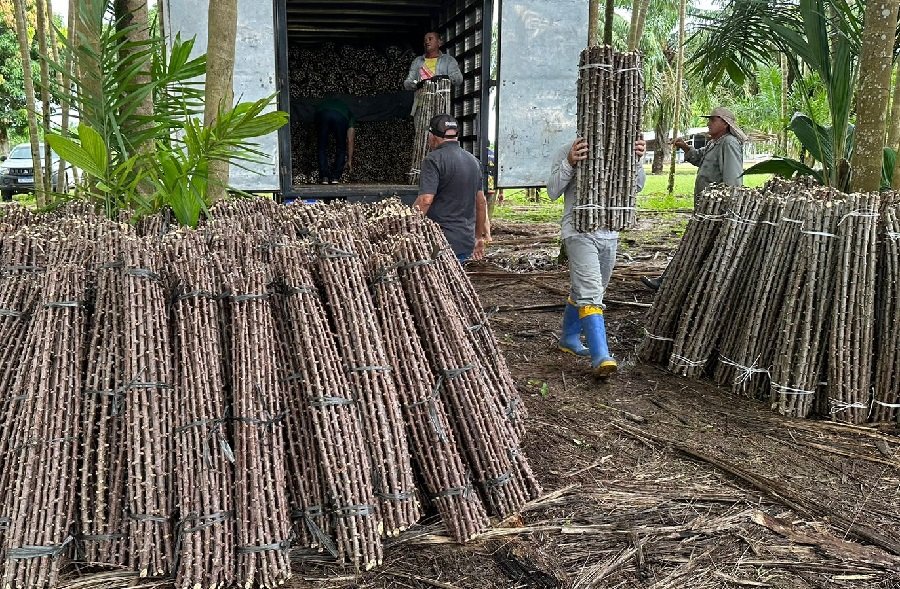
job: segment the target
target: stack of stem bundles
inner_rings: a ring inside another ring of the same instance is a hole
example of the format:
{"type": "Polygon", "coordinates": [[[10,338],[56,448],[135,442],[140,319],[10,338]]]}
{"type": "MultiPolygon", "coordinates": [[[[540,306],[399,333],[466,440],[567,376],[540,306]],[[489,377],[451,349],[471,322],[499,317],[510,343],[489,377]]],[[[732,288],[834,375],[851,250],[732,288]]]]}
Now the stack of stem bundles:
{"type": "Polygon", "coordinates": [[[64,563],[76,560],[173,581],[176,588],[277,587],[291,577],[291,554],[367,569],[382,563],[382,538],[399,535],[431,510],[441,517],[450,536],[463,543],[488,529],[490,516],[507,517],[541,492],[520,447],[524,409],[474,292],[438,227],[396,201],[366,206],[279,206],[265,199],[220,204],[198,230],[168,228],[162,216],[134,226],[111,223],[73,207],[52,214],[30,215],[13,208],[0,226],[0,381],[0,574],[4,588],[39,589],[56,587],[64,563]]]}
{"type": "MultiPolygon", "coordinates": [[[[329,96],[347,95],[361,97],[401,92],[412,61],[417,55],[414,51],[396,46],[387,46],[325,43],[307,45],[299,44],[289,47],[290,98],[319,99],[329,96]]],[[[408,184],[409,156],[414,144],[412,119],[405,112],[403,118],[369,121],[357,121],[353,170],[345,170],[345,179],[357,183],[408,184]]],[[[316,130],[312,121],[302,121],[297,117],[292,117],[291,128],[293,181],[297,184],[319,182],[316,130]]],[[[329,157],[333,162],[333,145],[329,157]]]]}
{"type": "Polygon", "coordinates": [[[798,417],[825,415],[840,421],[856,423],[897,418],[900,365],[900,310],[897,306],[898,288],[897,206],[877,193],[847,194],[807,183],[774,179],[761,189],[714,187],[705,192],[666,273],[645,324],[646,334],[637,352],[645,360],[666,364],[672,372],[695,378],[705,373],[742,395],[768,400],[782,414],[798,417]]]}
{"type": "Polygon", "coordinates": [[[416,90],[415,97],[415,112],[414,117],[415,135],[408,184],[417,185],[419,181],[420,167],[422,161],[428,152],[429,123],[435,115],[449,113],[451,101],[451,83],[449,79],[444,78],[437,80],[426,80],[421,83],[421,87],[416,90]]]}
{"type": "Polygon", "coordinates": [[[578,137],[586,138],[589,150],[587,159],[579,163],[576,169],[575,229],[580,232],[591,232],[601,229],[616,231],[631,227],[635,222],[636,191],[634,182],[636,166],[641,165],[634,154],[634,141],[639,137],[643,97],[643,85],[640,56],[636,53],[620,53],[607,46],[592,46],[581,52],[577,97],[577,115],[578,137]]]}

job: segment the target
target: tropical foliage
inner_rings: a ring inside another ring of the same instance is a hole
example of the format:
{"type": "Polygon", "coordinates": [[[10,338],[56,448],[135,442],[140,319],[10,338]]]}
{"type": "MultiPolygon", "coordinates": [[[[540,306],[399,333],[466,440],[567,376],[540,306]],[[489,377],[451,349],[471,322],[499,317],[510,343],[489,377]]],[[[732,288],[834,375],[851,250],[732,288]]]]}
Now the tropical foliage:
{"type": "Polygon", "coordinates": [[[801,104],[799,110],[787,123],[803,149],[819,165],[811,165],[799,159],[780,157],[749,168],[746,173],[774,173],[785,176],[810,175],[822,183],[844,190],[849,188],[849,163],[853,150],[853,100],[857,84],[859,56],[865,4],[862,0],[729,0],[721,11],[710,13],[700,27],[694,39],[697,44],[692,67],[704,83],[715,84],[727,78],[737,85],[758,79],[762,66],[776,67],[781,55],[786,56],[790,75],[794,79],[792,97],[801,104]],[[817,97],[823,90],[827,107],[824,112],[817,97]]]}

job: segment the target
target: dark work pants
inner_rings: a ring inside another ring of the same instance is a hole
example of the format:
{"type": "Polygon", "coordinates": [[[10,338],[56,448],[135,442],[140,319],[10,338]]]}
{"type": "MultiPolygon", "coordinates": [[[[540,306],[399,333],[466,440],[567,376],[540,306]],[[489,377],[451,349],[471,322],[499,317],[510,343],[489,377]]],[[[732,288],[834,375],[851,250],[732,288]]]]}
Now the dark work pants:
{"type": "Polygon", "coordinates": [[[340,180],[347,161],[347,134],[350,122],[339,112],[327,109],[316,113],[316,124],[318,132],[318,156],[320,180],[328,179],[335,180],[340,180]],[[335,141],[335,160],[332,167],[328,167],[328,149],[331,136],[335,141]]]}

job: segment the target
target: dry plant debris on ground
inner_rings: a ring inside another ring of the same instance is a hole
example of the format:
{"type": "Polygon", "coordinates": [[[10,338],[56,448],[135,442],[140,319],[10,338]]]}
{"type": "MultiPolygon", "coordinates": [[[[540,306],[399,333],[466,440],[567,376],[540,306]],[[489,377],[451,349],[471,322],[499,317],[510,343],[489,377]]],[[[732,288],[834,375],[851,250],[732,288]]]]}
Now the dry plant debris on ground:
{"type": "MultiPolygon", "coordinates": [[[[362,575],[305,560],[288,586],[299,588],[496,588],[533,587],[690,589],[760,587],[803,589],[819,587],[900,588],[900,437],[895,426],[860,427],[781,417],[759,402],[737,397],[711,383],[688,380],[650,366],[635,364],[634,348],[642,338],[643,307],[612,303],[607,310],[612,351],[620,358],[620,374],[604,384],[592,379],[587,362],[556,350],[562,298],[568,283],[565,269],[546,264],[541,272],[521,274],[515,270],[530,267],[529,260],[555,260],[558,247],[553,224],[496,228],[488,261],[468,269],[485,307],[504,306],[490,319],[529,411],[525,449],[547,494],[479,539],[463,546],[452,543],[437,526],[416,527],[385,548],[385,566],[362,575]]],[[[665,264],[665,255],[678,243],[663,230],[647,243],[640,232],[622,234],[628,253],[620,259],[606,300],[648,304],[652,296],[639,285],[639,275],[655,275],[665,264]]],[[[123,587],[128,580],[114,577],[104,588],[123,587]]],[[[661,222],[678,224],[678,217],[661,222]]],[[[89,589],[73,584],[68,589],[89,589]]]]}

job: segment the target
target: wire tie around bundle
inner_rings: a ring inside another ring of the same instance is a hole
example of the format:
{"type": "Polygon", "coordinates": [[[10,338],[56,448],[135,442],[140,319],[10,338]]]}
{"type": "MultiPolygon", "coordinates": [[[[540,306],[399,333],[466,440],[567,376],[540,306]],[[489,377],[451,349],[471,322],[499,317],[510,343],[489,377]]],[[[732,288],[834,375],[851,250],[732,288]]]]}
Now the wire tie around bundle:
{"type": "Polygon", "coordinates": [[[283,411],[268,419],[251,418],[247,417],[236,417],[232,419],[232,421],[239,422],[248,425],[264,427],[268,427],[276,424],[284,420],[288,414],[288,411],[283,411]]]}
{"type": "Polygon", "coordinates": [[[813,231],[801,230],[801,234],[816,236],[826,237],[830,238],[837,237],[837,235],[833,233],[821,231],[813,231]]]}
{"type": "Polygon", "coordinates": [[[474,325],[469,326],[468,329],[471,333],[476,333],[481,330],[489,324],[489,320],[491,317],[499,312],[499,306],[493,306],[488,310],[484,313],[484,317],[483,321],[474,325]]]}
{"type": "Polygon", "coordinates": [[[282,541],[261,545],[249,545],[237,546],[235,550],[237,554],[248,554],[275,551],[285,551],[290,549],[292,543],[288,540],[282,540],[282,541]]]}
{"type": "Polygon", "coordinates": [[[726,215],[722,214],[716,214],[714,215],[694,212],[689,219],[700,221],[720,221],[726,218],[726,215]]]}
{"type": "Polygon", "coordinates": [[[66,308],[78,308],[84,306],[84,302],[77,300],[71,300],[67,301],[53,301],[44,303],[43,307],[47,309],[66,308]]]}
{"type": "Polygon", "coordinates": [[[367,366],[353,367],[348,370],[351,372],[384,372],[386,373],[394,371],[391,366],[381,365],[365,365],[367,366]]]}
{"type": "Polygon", "coordinates": [[[518,419],[518,413],[517,408],[520,401],[517,397],[513,396],[510,399],[504,410],[506,416],[509,421],[513,422],[518,419]]]}
{"type": "Polygon", "coordinates": [[[42,446],[48,446],[59,443],[66,443],[74,441],[76,437],[70,436],[64,436],[66,437],[52,438],[48,440],[38,439],[32,440],[16,446],[12,448],[12,451],[16,452],[35,447],[42,446]]]}
{"type": "Polygon", "coordinates": [[[883,407],[894,409],[896,408],[900,408],[900,403],[887,403],[877,400],[873,399],[873,403],[883,407]]]}
{"type": "Polygon", "coordinates": [[[720,353],[717,359],[722,363],[731,366],[737,369],[739,374],[734,377],[733,384],[735,385],[743,383],[751,379],[754,374],[770,374],[768,369],[756,367],[756,362],[759,358],[753,362],[750,366],[745,366],[734,361],[725,356],[720,353]]]}
{"type": "Polygon", "coordinates": [[[294,372],[296,373],[291,373],[284,377],[283,380],[285,382],[293,382],[295,381],[301,383],[306,383],[305,374],[300,372],[294,372]]]}
{"type": "Polygon", "coordinates": [[[111,542],[128,538],[128,533],[118,532],[117,533],[101,534],[79,534],[76,538],[77,541],[82,542],[111,542]]]}
{"type": "Polygon", "coordinates": [[[191,298],[207,298],[215,301],[223,299],[225,295],[218,294],[203,290],[193,290],[195,291],[184,292],[179,294],[175,297],[176,301],[180,301],[191,298]]]}
{"type": "Polygon", "coordinates": [[[11,519],[7,517],[0,517],[0,531],[4,531],[8,529],[11,523],[11,519]]]}
{"type": "Polygon", "coordinates": [[[221,427],[229,420],[226,418],[216,418],[214,419],[200,419],[179,427],[175,429],[175,433],[181,433],[195,427],[203,427],[210,426],[207,430],[204,440],[204,446],[202,454],[204,462],[208,467],[213,468],[211,448],[217,438],[219,445],[226,459],[232,464],[236,463],[236,457],[233,450],[224,433],[221,427]]]}
{"type": "Polygon", "coordinates": [[[125,262],[121,260],[117,261],[112,261],[103,263],[98,265],[97,268],[98,270],[113,269],[120,269],[125,268],[125,262]]]}
{"type": "Polygon", "coordinates": [[[345,251],[340,249],[333,244],[327,243],[322,243],[320,250],[320,257],[328,259],[350,259],[359,257],[356,253],[345,251]]]}
{"type": "Polygon", "coordinates": [[[692,360],[683,356],[672,353],[670,356],[670,358],[675,360],[675,364],[678,366],[682,366],[690,368],[702,366],[706,364],[707,360],[703,359],[699,360],[692,360]]]}
{"type": "Polygon", "coordinates": [[[432,498],[444,498],[456,496],[467,497],[473,493],[474,489],[470,480],[464,487],[455,487],[443,490],[431,495],[432,498]]]}
{"type": "Polygon", "coordinates": [[[731,211],[726,214],[725,218],[730,221],[739,224],[752,226],[757,224],[757,220],[746,219],[731,211]]]}
{"type": "Polygon", "coordinates": [[[483,481],[484,487],[488,489],[496,488],[507,485],[512,479],[512,472],[506,472],[494,478],[488,478],[483,481]]]}
{"type": "Polygon", "coordinates": [[[445,369],[441,371],[443,376],[446,380],[450,380],[476,368],[476,365],[471,363],[459,368],[445,369]]]}
{"type": "Polygon", "coordinates": [[[143,521],[160,524],[169,522],[169,518],[164,516],[159,516],[147,514],[142,514],[134,513],[127,509],[126,514],[126,518],[136,521],[143,521]]]}
{"type": "Polygon", "coordinates": [[[318,289],[314,286],[305,285],[299,286],[289,286],[285,285],[282,289],[282,293],[289,296],[293,295],[302,294],[309,294],[318,297],[319,293],[318,289]]]}
{"type": "Polygon", "coordinates": [[[870,408],[868,404],[863,402],[847,402],[833,397],[829,397],[829,414],[834,415],[852,409],[868,409],[870,408]]]}
{"type": "Polygon", "coordinates": [[[851,217],[864,218],[878,218],[880,214],[876,211],[871,209],[862,209],[858,210],[855,210],[848,213],[843,216],[838,223],[838,225],[842,224],[846,220],[851,217]]]}
{"type": "Polygon", "coordinates": [[[672,338],[655,335],[651,333],[644,327],[645,336],[653,340],[673,342],[676,341],[672,338]]]}
{"type": "Polygon", "coordinates": [[[886,236],[893,241],[897,241],[900,240],[900,232],[892,232],[890,231],[886,233],[886,236]]]}
{"type": "Polygon", "coordinates": [[[426,405],[430,422],[434,431],[438,438],[442,443],[446,443],[448,439],[439,418],[436,402],[443,387],[444,378],[441,374],[437,379],[433,388],[430,394],[421,400],[410,403],[406,406],[411,407],[416,407],[422,405],[426,405]]]}
{"type": "Polygon", "coordinates": [[[320,527],[313,518],[318,517],[323,517],[327,514],[324,507],[320,505],[315,505],[300,509],[293,509],[292,514],[292,520],[303,520],[308,530],[320,545],[334,558],[338,558],[338,551],[334,542],[320,527]]]}
{"type": "Polygon", "coordinates": [[[161,281],[161,277],[157,274],[149,269],[141,268],[128,268],[124,271],[126,276],[132,276],[142,278],[146,278],[152,281],[157,282],[161,281]]]}
{"type": "Polygon", "coordinates": [[[806,390],[802,389],[794,388],[776,383],[772,382],[771,386],[774,390],[780,394],[787,396],[807,396],[815,394],[815,390],[806,390]]]}
{"type": "Polygon", "coordinates": [[[779,223],[775,222],[766,220],[762,220],[758,222],[761,224],[770,225],[770,226],[777,227],[779,223]]]}
{"type": "Polygon", "coordinates": [[[310,400],[309,405],[315,407],[328,407],[352,405],[356,402],[352,399],[333,396],[322,396],[310,400]]]}
{"type": "Polygon", "coordinates": [[[24,316],[26,312],[12,309],[0,309],[0,317],[16,317],[16,318],[24,316]]]}
{"type": "Polygon", "coordinates": [[[611,71],[613,70],[613,66],[611,64],[601,63],[590,63],[578,67],[580,70],[595,69],[603,69],[611,71]]]}
{"type": "Polygon", "coordinates": [[[265,300],[271,297],[271,293],[249,293],[247,294],[237,295],[233,295],[229,298],[234,302],[242,302],[258,300],[265,300]]]}
{"type": "Polygon", "coordinates": [[[785,217],[782,217],[781,220],[782,222],[791,223],[802,225],[803,225],[803,220],[793,219],[785,217]]]}
{"type": "Polygon", "coordinates": [[[23,560],[46,557],[56,558],[62,554],[66,546],[74,540],[73,535],[68,535],[61,544],[48,546],[43,546],[27,545],[16,548],[11,548],[7,551],[6,560],[10,561],[23,560]]]}
{"type": "Polygon", "coordinates": [[[373,506],[362,504],[357,505],[351,505],[335,508],[334,511],[339,517],[353,517],[355,516],[366,517],[374,515],[375,511],[373,506]]]}
{"type": "Polygon", "coordinates": [[[195,513],[190,513],[182,519],[180,523],[182,533],[194,533],[235,518],[234,512],[230,511],[221,511],[203,515],[195,513]],[[188,522],[200,522],[192,527],[183,527],[188,522]]]}
{"type": "Polygon", "coordinates": [[[375,496],[384,500],[391,501],[406,501],[414,498],[414,494],[409,492],[401,491],[394,493],[389,493],[380,491],[376,491],[374,494],[375,496]]]}
{"type": "Polygon", "coordinates": [[[384,265],[378,268],[375,272],[371,282],[374,285],[399,281],[399,276],[396,272],[399,266],[399,264],[395,262],[393,263],[384,265]]]}
{"type": "Polygon", "coordinates": [[[0,270],[3,274],[10,272],[25,272],[38,273],[45,272],[46,268],[41,266],[33,265],[11,265],[9,266],[5,266],[0,270]]]}

